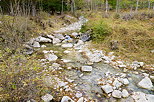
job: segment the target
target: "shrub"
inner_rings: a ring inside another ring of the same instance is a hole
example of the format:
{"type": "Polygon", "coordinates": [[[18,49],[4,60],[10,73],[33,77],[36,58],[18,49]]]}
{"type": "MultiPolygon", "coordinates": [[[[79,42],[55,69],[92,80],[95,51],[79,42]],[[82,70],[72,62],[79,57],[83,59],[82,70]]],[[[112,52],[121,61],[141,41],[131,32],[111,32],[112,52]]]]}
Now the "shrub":
{"type": "Polygon", "coordinates": [[[93,41],[98,42],[99,42],[105,39],[105,37],[109,36],[110,35],[112,31],[110,27],[102,20],[95,20],[93,21],[89,21],[86,25],[82,26],[81,32],[84,32],[88,30],[92,30],[92,36],[91,34],[93,41]]]}

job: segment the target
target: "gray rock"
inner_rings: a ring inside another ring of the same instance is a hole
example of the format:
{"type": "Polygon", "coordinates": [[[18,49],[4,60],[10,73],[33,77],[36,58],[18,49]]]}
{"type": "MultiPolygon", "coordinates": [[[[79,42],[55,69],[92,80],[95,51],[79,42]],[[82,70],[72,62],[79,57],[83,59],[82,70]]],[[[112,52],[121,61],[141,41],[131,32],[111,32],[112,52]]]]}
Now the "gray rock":
{"type": "Polygon", "coordinates": [[[23,45],[24,49],[23,54],[30,55],[34,52],[34,49],[30,46],[26,44],[23,45]]]}
{"type": "Polygon", "coordinates": [[[154,81],[154,76],[150,75],[150,78],[153,83],[154,81]]]}
{"type": "Polygon", "coordinates": [[[122,96],[122,92],[118,90],[114,90],[112,93],[112,96],[115,98],[121,98],[122,96]]]}
{"type": "Polygon", "coordinates": [[[81,40],[85,42],[85,41],[89,41],[91,39],[90,32],[91,34],[91,30],[90,30],[85,33],[81,34],[80,39],[81,40]]]}
{"type": "Polygon", "coordinates": [[[34,47],[41,47],[39,43],[39,42],[34,41],[33,46],[34,47]]]}
{"type": "Polygon", "coordinates": [[[146,96],[147,102],[154,102],[154,95],[148,94],[146,94],[146,96]]]}
{"type": "Polygon", "coordinates": [[[57,44],[61,42],[62,41],[58,38],[53,38],[53,44],[57,44]]]}
{"type": "Polygon", "coordinates": [[[63,96],[62,100],[60,101],[63,102],[74,102],[71,98],[67,96],[63,96]]]}
{"type": "Polygon", "coordinates": [[[40,46],[43,48],[48,47],[45,45],[40,46]]]}
{"type": "Polygon", "coordinates": [[[147,89],[152,89],[153,87],[153,85],[150,79],[151,78],[146,77],[145,78],[141,80],[138,84],[139,87],[147,89]]]}
{"type": "Polygon", "coordinates": [[[81,71],[86,72],[91,72],[92,70],[92,66],[82,66],[81,71]]]}
{"type": "Polygon", "coordinates": [[[122,85],[123,84],[119,81],[117,80],[119,79],[115,79],[113,83],[113,86],[117,88],[121,87],[122,85]]]}
{"type": "Polygon", "coordinates": [[[154,53],[154,50],[149,51],[152,53],[154,53]]]}
{"type": "Polygon", "coordinates": [[[132,97],[135,101],[136,102],[148,102],[146,98],[145,93],[141,92],[134,92],[132,96],[132,97]]]}
{"type": "Polygon", "coordinates": [[[104,92],[108,94],[112,92],[113,91],[113,87],[110,85],[103,85],[105,86],[101,86],[101,87],[104,92]]]}
{"type": "Polygon", "coordinates": [[[59,58],[55,55],[53,54],[45,54],[45,58],[49,60],[50,61],[55,61],[59,58]]]}
{"type": "Polygon", "coordinates": [[[39,42],[45,43],[46,42],[52,42],[52,40],[51,39],[40,36],[37,38],[36,37],[36,41],[39,42]]]}
{"type": "Polygon", "coordinates": [[[66,38],[61,34],[54,34],[54,37],[60,39],[60,40],[64,40],[66,38]]]}
{"type": "Polygon", "coordinates": [[[129,80],[126,78],[118,78],[118,79],[122,84],[127,85],[129,84],[129,80]]]}
{"type": "Polygon", "coordinates": [[[53,98],[53,96],[49,94],[45,94],[47,95],[41,97],[41,99],[45,102],[50,102],[53,98]]]}
{"type": "Polygon", "coordinates": [[[69,48],[73,47],[73,44],[71,43],[65,43],[67,44],[62,44],[62,47],[65,48],[69,48]]]}
{"type": "Polygon", "coordinates": [[[129,94],[127,90],[125,89],[123,89],[122,92],[122,97],[126,98],[127,96],[128,98],[129,94]]]}

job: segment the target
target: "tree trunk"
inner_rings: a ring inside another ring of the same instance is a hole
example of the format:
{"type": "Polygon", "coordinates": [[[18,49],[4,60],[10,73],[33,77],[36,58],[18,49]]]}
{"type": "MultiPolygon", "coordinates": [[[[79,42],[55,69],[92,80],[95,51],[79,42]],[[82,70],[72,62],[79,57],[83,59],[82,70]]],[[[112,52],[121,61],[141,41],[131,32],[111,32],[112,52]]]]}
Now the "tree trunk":
{"type": "Polygon", "coordinates": [[[138,12],[139,0],[137,0],[136,5],[136,10],[134,11],[138,12]]]}
{"type": "Polygon", "coordinates": [[[116,13],[120,12],[119,11],[119,0],[117,0],[116,3],[116,13]]]}
{"type": "Polygon", "coordinates": [[[104,12],[108,13],[108,0],[106,0],[106,4],[105,2],[106,6],[106,11],[104,12]]]}
{"type": "Polygon", "coordinates": [[[62,0],[62,10],[61,11],[63,15],[64,9],[64,1],[62,0]]]}
{"type": "Polygon", "coordinates": [[[150,10],[151,6],[150,0],[148,0],[148,10],[150,10]]]}

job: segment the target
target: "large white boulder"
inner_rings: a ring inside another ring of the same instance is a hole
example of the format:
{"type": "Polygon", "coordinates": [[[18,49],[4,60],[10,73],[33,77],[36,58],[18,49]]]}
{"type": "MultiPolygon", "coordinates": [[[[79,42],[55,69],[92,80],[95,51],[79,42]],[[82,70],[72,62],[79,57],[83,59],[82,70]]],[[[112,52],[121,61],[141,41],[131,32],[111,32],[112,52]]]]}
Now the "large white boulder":
{"type": "Polygon", "coordinates": [[[153,87],[153,85],[150,79],[151,78],[146,77],[145,78],[141,80],[138,84],[139,87],[147,89],[152,89],[153,87]]]}

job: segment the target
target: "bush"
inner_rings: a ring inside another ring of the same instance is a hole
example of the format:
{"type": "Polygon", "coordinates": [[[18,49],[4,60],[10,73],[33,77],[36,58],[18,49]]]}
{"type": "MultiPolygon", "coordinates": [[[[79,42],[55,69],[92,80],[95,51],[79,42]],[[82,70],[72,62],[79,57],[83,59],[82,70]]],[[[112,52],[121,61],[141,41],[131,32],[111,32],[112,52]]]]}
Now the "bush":
{"type": "Polygon", "coordinates": [[[91,34],[93,41],[99,42],[103,40],[108,36],[110,35],[112,31],[110,27],[102,20],[95,20],[93,21],[89,21],[86,25],[82,26],[81,32],[84,32],[88,30],[92,30],[92,36],[91,34]]]}

